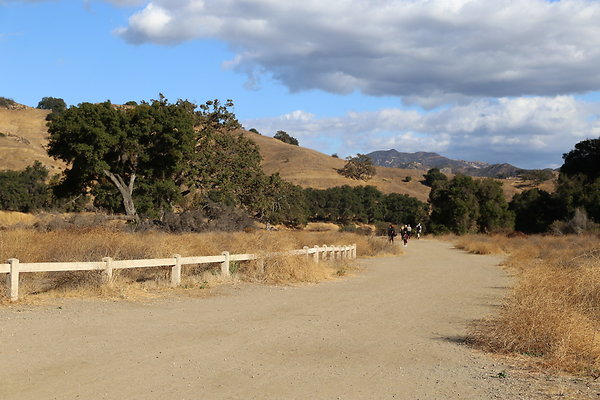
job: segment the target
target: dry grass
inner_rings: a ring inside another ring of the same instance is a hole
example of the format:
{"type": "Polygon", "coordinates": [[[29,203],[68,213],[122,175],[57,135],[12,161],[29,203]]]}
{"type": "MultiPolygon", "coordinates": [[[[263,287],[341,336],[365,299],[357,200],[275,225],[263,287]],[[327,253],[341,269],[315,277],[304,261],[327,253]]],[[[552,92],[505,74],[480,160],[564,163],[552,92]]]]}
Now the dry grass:
{"type": "MultiPolygon", "coordinates": [[[[500,353],[514,353],[531,356],[536,364],[549,368],[596,377],[600,376],[600,244],[598,235],[584,236],[532,236],[524,238],[498,238],[493,241],[501,250],[510,253],[506,263],[518,273],[518,282],[497,316],[478,322],[471,331],[473,342],[483,349],[500,353]]],[[[477,249],[477,241],[470,237],[468,246],[477,249]]],[[[481,239],[484,244],[492,239],[481,239]]]]}
{"type": "MultiPolygon", "coordinates": [[[[244,131],[246,135],[258,144],[263,158],[263,169],[269,174],[277,172],[285,179],[300,186],[324,189],[343,185],[358,186],[366,182],[347,179],[338,174],[335,170],[343,167],[345,161],[317,151],[297,146],[289,145],[273,138],[244,131]]],[[[19,110],[0,109],[0,131],[11,136],[0,137],[0,169],[21,169],[37,160],[51,168],[51,174],[61,171],[65,165],[49,157],[43,148],[47,143],[47,131],[45,118],[49,111],[27,108],[19,110]]],[[[427,200],[430,188],[421,183],[425,171],[412,169],[377,167],[377,175],[366,183],[375,186],[384,193],[396,193],[407,194],[423,201],[427,200]],[[408,175],[412,178],[409,183],[404,180],[408,175]]],[[[510,199],[514,194],[535,186],[552,190],[553,186],[550,180],[540,186],[518,180],[501,180],[506,198],[510,199]]]]}
{"type": "MultiPolygon", "coordinates": [[[[225,251],[235,254],[244,253],[264,254],[302,248],[308,246],[357,244],[358,255],[369,256],[398,253],[400,248],[389,246],[382,238],[371,238],[350,233],[326,232],[281,232],[174,234],[157,232],[141,233],[130,233],[103,228],[90,228],[40,232],[29,230],[12,230],[0,231],[0,262],[12,258],[17,258],[22,262],[99,261],[106,257],[117,259],[137,259],[170,257],[174,254],[185,256],[218,255],[225,251]]],[[[29,274],[22,274],[20,289],[24,299],[41,295],[56,297],[75,296],[80,297],[95,296],[125,298],[158,295],[169,285],[170,267],[123,270],[116,271],[115,278],[116,283],[111,288],[101,284],[100,272],[53,272],[29,274]]],[[[256,262],[232,263],[234,279],[275,284],[288,284],[304,282],[316,282],[347,274],[353,269],[353,265],[338,261],[315,263],[309,257],[269,257],[262,267],[256,262]]],[[[201,289],[213,287],[221,283],[218,265],[183,266],[182,289],[201,289]]]]}

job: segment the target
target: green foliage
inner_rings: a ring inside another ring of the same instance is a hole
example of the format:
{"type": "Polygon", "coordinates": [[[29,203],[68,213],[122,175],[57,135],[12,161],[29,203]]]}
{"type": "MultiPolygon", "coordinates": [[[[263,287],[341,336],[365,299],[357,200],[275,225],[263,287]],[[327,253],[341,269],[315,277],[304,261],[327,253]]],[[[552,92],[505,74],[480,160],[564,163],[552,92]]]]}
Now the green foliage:
{"type": "Polygon", "coordinates": [[[281,141],[285,143],[297,146],[299,145],[299,143],[297,139],[291,136],[286,132],[279,129],[273,137],[276,139],[281,141]]]}
{"type": "Polygon", "coordinates": [[[429,216],[429,208],[427,204],[422,202],[415,198],[405,194],[391,193],[384,196],[383,204],[385,209],[384,220],[396,224],[409,224],[414,227],[420,222],[422,224],[427,223],[429,216]]]}
{"type": "Polygon", "coordinates": [[[508,205],[505,200],[499,183],[491,179],[482,180],[478,182],[467,176],[458,175],[448,182],[438,181],[434,183],[429,198],[432,210],[431,218],[433,230],[444,231],[449,230],[457,234],[461,234],[481,232],[488,232],[511,228],[513,223],[513,216],[508,209],[508,205]]]}
{"type": "Polygon", "coordinates": [[[39,102],[37,106],[38,109],[51,110],[54,112],[59,113],[66,110],[67,106],[65,102],[62,98],[47,97],[43,97],[39,102]]]}
{"type": "Polygon", "coordinates": [[[307,221],[306,199],[303,190],[298,186],[285,181],[278,174],[268,175],[260,174],[254,186],[255,189],[249,199],[248,203],[248,207],[259,220],[266,223],[275,224],[282,224],[293,227],[297,227],[305,225],[307,221]]]}
{"type": "Polygon", "coordinates": [[[257,129],[253,128],[252,128],[248,130],[250,131],[248,132],[252,132],[256,134],[261,135],[261,134],[257,129]]]}
{"type": "Polygon", "coordinates": [[[37,160],[33,165],[27,167],[21,171],[0,171],[0,178],[0,209],[4,210],[26,212],[43,208],[49,206],[51,202],[51,193],[46,182],[48,175],[48,170],[37,160]]]}
{"type": "Polygon", "coordinates": [[[437,182],[446,182],[448,179],[446,175],[441,172],[438,168],[433,168],[429,170],[428,170],[426,174],[424,176],[424,184],[430,187],[434,187],[432,186],[437,182]]]}
{"type": "Polygon", "coordinates": [[[585,140],[576,144],[574,149],[563,155],[564,162],[560,169],[560,174],[569,177],[574,177],[578,175],[583,175],[586,182],[592,182],[599,178],[600,178],[600,138],[585,140]]]}
{"type": "Polygon", "coordinates": [[[350,157],[352,156],[346,158],[347,162],[343,168],[336,171],[343,176],[351,179],[368,181],[370,179],[376,174],[376,170],[373,164],[371,159],[366,155],[362,154],[358,154],[354,157],[350,157]]]}
{"type": "MultiPolygon", "coordinates": [[[[131,216],[137,216],[134,204],[136,200],[145,203],[144,210],[152,210],[151,214],[156,214],[165,207],[165,198],[169,200],[177,197],[176,185],[164,181],[175,181],[187,167],[187,162],[193,149],[194,138],[193,115],[185,108],[183,103],[170,104],[163,98],[128,109],[113,106],[110,102],[96,104],[84,103],[66,110],[47,124],[50,137],[48,148],[49,155],[62,160],[68,164],[61,184],[63,193],[94,191],[98,186],[113,184],[122,198],[127,214],[131,216]],[[134,198],[135,182],[145,188],[142,198],[134,198]],[[160,194],[160,202],[154,195],[154,200],[149,200],[153,191],[160,194]],[[167,196],[163,192],[166,186],[172,191],[167,196]],[[149,187],[159,185],[160,190],[149,187]]],[[[115,204],[104,204],[113,208],[115,204]]]]}
{"type": "Polygon", "coordinates": [[[404,182],[408,182],[407,183],[412,181],[412,177],[410,176],[406,176],[403,180],[404,182]]]}
{"type": "Polygon", "coordinates": [[[559,177],[557,190],[556,194],[565,208],[568,215],[573,215],[576,209],[580,208],[586,211],[587,215],[596,222],[600,222],[600,177],[592,181],[586,175],[580,174],[570,177],[562,173],[559,177]]]}
{"type": "Polygon", "coordinates": [[[0,97],[0,108],[8,108],[13,106],[16,105],[16,102],[12,99],[4,97],[0,97]]]}
{"type": "Polygon", "coordinates": [[[573,150],[563,155],[564,163],[561,167],[557,190],[557,194],[566,209],[567,213],[571,216],[575,213],[575,210],[580,208],[586,211],[587,215],[596,222],[600,222],[600,138],[585,140],[576,144],[573,150]]]}
{"type": "Polygon", "coordinates": [[[394,193],[385,195],[373,186],[363,186],[351,187],[345,184],[344,186],[321,190],[309,188],[305,190],[308,218],[312,221],[328,221],[344,225],[354,222],[359,222],[372,224],[384,220],[396,223],[407,223],[414,224],[426,221],[428,212],[428,205],[411,196],[394,193]]]}
{"type": "Polygon", "coordinates": [[[515,229],[525,233],[540,233],[547,232],[553,221],[562,219],[566,217],[564,208],[562,203],[558,197],[547,192],[536,188],[537,189],[531,189],[515,195],[510,202],[509,208],[515,215],[515,229]]]}

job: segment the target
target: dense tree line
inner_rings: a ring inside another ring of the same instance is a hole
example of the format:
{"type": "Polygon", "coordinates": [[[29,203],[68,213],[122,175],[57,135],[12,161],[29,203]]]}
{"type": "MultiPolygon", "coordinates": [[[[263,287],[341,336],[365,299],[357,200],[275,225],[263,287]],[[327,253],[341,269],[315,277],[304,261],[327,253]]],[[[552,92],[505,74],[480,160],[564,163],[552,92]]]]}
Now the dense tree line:
{"type": "Polygon", "coordinates": [[[396,193],[384,194],[373,186],[362,186],[352,187],[346,185],[323,190],[313,189],[305,189],[305,195],[308,217],[309,221],[327,221],[342,224],[353,222],[372,223],[383,221],[399,224],[410,224],[415,225],[419,222],[425,223],[428,217],[428,205],[413,197],[396,193]]]}
{"type": "MultiPolygon", "coordinates": [[[[48,171],[38,162],[22,171],[0,171],[0,209],[26,212],[60,206],[72,210],[90,208],[128,214],[132,219],[146,218],[161,221],[168,215],[169,226],[177,225],[177,215],[187,218],[183,225],[191,226],[190,221],[207,218],[223,221],[223,216],[231,215],[236,221],[243,221],[242,214],[264,223],[301,226],[310,221],[327,221],[339,224],[389,222],[399,224],[428,224],[430,231],[463,233],[490,232],[514,229],[528,233],[545,232],[558,221],[590,219],[600,224],[600,138],[584,140],[563,156],[564,160],[554,194],[534,188],[515,195],[510,203],[506,202],[500,182],[490,179],[477,180],[460,174],[450,179],[436,168],[425,173],[424,184],[431,187],[428,204],[406,195],[384,194],[372,186],[342,186],[324,190],[304,189],[283,180],[278,174],[266,175],[261,168],[261,156],[257,145],[239,132],[240,125],[232,111],[233,102],[214,100],[198,105],[183,99],[171,104],[161,95],[158,100],[134,102],[121,106],[107,102],[96,104],[84,103],[66,108],[63,99],[44,98],[38,107],[55,110],[48,122],[49,138],[48,153],[68,165],[62,176],[48,179],[48,171]]],[[[353,158],[348,158],[347,169],[358,166],[363,180],[365,163],[372,168],[369,159],[360,154],[353,158]]]]}
{"type": "Polygon", "coordinates": [[[564,162],[561,167],[555,193],[550,193],[537,189],[532,189],[516,195],[509,206],[516,213],[515,228],[523,232],[532,233],[547,232],[554,221],[563,221],[572,219],[576,214],[584,215],[596,223],[600,223],[600,138],[585,140],[576,144],[574,149],[563,155],[564,162]]]}

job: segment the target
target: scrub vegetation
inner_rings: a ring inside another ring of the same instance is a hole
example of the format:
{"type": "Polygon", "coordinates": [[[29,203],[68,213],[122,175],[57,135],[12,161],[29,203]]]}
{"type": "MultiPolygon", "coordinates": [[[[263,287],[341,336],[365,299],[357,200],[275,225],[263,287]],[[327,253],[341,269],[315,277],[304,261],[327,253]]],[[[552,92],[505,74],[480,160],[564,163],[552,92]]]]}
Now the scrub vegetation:
{"type": "Polygon", "coordinates": [[[520,355],[530,362],[545,367],[595,377],[600,376],[600,280],[600,234],[583,234],[581,235],[513,237],[476,235],[463,237],[456,240],[456,246],[476,254],[507,254],[506,267],[517,277],[514,287],[497,314],[474,324],[471,330],[470,341],[478,347],[491,352],[520,355]]]}

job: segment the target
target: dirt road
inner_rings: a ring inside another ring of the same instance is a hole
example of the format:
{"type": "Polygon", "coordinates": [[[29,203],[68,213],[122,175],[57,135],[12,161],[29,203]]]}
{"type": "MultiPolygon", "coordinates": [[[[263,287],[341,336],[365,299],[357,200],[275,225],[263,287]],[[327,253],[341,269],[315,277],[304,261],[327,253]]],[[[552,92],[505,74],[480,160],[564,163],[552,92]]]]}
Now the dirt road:
{"type": "Polygon", "coordinates": [[[480,399],[504,398],[503,380],[498,377],[505,368],[489,357],[469,349],[460,343],[469,321],[494,311],[510,281],[498,265],[499,257],[468,255],[443,242],[421,240],[411,242],[404,256],[361,260],[364,270],[350,277],[320,284],[297,287],[271,287],[248,285],[229,289],[224,294],[205,299],[179,297],[143,303],[88,301],[64,301],[58,306],[15,306],[0,310],[0,400],[43,399],[406,399],[480,399]]]}

